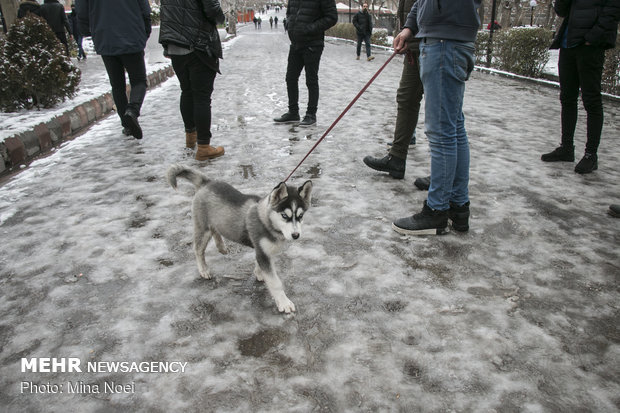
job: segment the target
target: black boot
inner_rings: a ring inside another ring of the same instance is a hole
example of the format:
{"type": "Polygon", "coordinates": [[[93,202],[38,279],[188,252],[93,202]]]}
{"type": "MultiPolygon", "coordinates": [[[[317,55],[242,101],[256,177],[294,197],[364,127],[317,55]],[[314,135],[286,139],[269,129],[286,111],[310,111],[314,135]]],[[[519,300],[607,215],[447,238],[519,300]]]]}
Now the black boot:
{"type": "Polygon", "coordinates": [[[277,118],[274,118],[274,122],[279,123],[296,123],[300,121],[300,118],[299,113],[288,112],[277,118]]]}
{"type": "Polygon", "coordinates": [[[138,121],[138,115],[132,109],[127,109],[123,117],[122,122],[129,131],[132,136],[137,139],[142,139],[143,133],[138,121]]]}
{"type": "Polygon", "coordinates": [[[430,186],[431,176],[418,178],[414,181],[414,185],[419,189],[425,191],[423,190],[428,190],[430,186]]]}
{"type": "Polygon", "coordinates": [[[540,159],[545,162],[556,162],[561,161],[570,162],[574,162],[574,146],[562,145],[549,153],[543,154],[540,159]]]}
{"type": "Polygon", "coordinates": [[[448,217],[452,222],[452,226],[455,230],[459,231],[464,232],[468,231],[469,227],[468,221],[470,214],[469,205],[470,207],[470,201],[461,206],[459,206],[451,202],[450,203],[450,208],[448,212],[448,217]]]}
{"type": "Polygon", "coordinates": [[[392,227],[396,232],[406,235],[443,235],[447,233],[448,214],[448,210],[442,211],[432,209],[428,206],[425,200],[422,211],[412,216],[398,219],[393,222],[392,227]]]}
{"type": "Polygon", "coordinates": [[[366,165],[375,170],[384,172],[388,172],[391,177],[398,179],[404,179],[406,160],[398,158],[391,155],[388,155],[382,158],[376,158],[367,156],[362,160],[366,165]]]}
{"type": "Polygon", "coordinates": [[[582,174],[590,173],[593,171],[598,169],[598,163],[597,154],[594,154],[586,152],[584,156],[575,167],[575,172],[582,174]]]}

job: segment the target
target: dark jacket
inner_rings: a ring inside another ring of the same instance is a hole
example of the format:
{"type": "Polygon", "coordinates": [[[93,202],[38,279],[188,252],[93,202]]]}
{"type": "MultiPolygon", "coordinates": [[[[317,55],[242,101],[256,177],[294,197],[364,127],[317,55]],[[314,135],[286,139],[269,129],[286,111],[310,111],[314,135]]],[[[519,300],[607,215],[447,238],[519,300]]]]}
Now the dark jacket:
{"type": "Polygon", "coordinates": [[[41,16],[40,11],[41,5],[35,1],[29,0],[25,0],[20,3],[18,10],[17,17],[20,18],[25,17],[29,13],[36,14],[34,15],[41,16]]]}
{"type": "Polygon", "coordinates": [[[69,17],[69,23],[71,27],[72,33],[75,38],[77,38],[81,37],[81,33],[79,29],[79,24],[77,16],[77,12],[73,6],[72,9],[71,13],[69,17]]]}
{"type": "Polygon", "coordinates": [[[478,29],[480,25],[480,18],[478,14],[478,9],[482,0],[418,0],[413,7],[408,16],[404,27],[411,29],[420,39],[425,37],[468,42],[475,42],[478,29]]]}
{"type": "Polygon", "coordinates": [[[160,28],[159,41],[165,48],[171,43],[192,50],[198,50],[206,53],[211,57],[222,58],[222,48],[216,24],[224,22],[225,17],[218,0],[162,0],[160,8],[160,28]]]}
{"type": "Polygon", "coordinates": [[[368,35],[372,34],[373,23],[372,22],[372,16],[366,11],[362,10],[357,13],[353,18],[352,22],[356,29],[358,35],[364,35],[368,34],[368,35]]]}
{"type": "Polygon", "coordinates": [[[45,0],[44,4],[40,8],[40,15],[46,20],[48,24],[51,28],[54,33],[63,33],[65,28],[69,34],[73,34],[67,18],[64,7],[56,0],[45,0]]]}
{"type": "Polygon", "coordinates": [[[317,46],[324,46],[324,35],[325,31],[336,24],[338,19],[336,7],[334,0],[289,0],[286,13],[289,38],[293,47],[298,48],[317,46]]]}
{"type": "Polygon", "coordinates": [[[567,47],[574,47],[588,42],[592,45],[606,49],[615,47],[618,25],[620,18],[620,0],[556,0],[554,6],[557,15],[564,18],[562,23],[551,46],[552,49],[558,49],[561,45],[562,38],[567,28],[567,47]]]}
{"type": "Polygon", "coordinates": [[[112,56],[135,53],[143,51],[151,31],[150,7],[147,0],[76,0],[76,7],[80,29],[83,36],[92,36],[96,52],[101,55],[107,55],[112,56]]]}

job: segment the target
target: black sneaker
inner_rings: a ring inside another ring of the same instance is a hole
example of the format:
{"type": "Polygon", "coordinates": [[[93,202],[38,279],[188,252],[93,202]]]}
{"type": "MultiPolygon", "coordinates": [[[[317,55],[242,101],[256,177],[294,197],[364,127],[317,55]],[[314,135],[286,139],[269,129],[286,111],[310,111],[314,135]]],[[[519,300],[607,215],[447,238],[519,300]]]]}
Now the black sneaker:
{"type": "Polygon", "coordinates": [[[402,159],[395,157],[391,155],[388,155],[382,158],[376,158],[367,156],[362,160],[366,165],[375,170],[384,172],[388,172],[391,177],[398,179],[404,179],[406,161],[402,159]]]}
{"type": "Polygon", "coordinates": [[[428,177],[424,177],[418,178],[414,181],[414,185],[419,189],[424,191],[429,189],[431,177],[427,176],[428,177]]]}
{"type": "Polygon", "coordinates": [[[300,127],[307,127],[316,124],[316,115],[308,114],[306,114],[303,119],[299,124],[300,127]]]}
{"type": "Polygon", "coordinates": [[[574,162],[574,146],[566,146],[562,145],[549,153],[543,154],[540,159],[545,162],[556,162],[561,161],[570,162],[574,162]]]}
{"type": "Polygon", "coordinates": [[[575,172],[582,174],[590,173],[593,171],[598,169],[598,164],[597,155],[586,152],[584,156],[575,167],[575,172]]]}
{"type": "Polygon", "coordinates": [[[450,208],[448,212],[448,217],[452,222],[452,226],[456,231],[465,232],[469,230],[469,226],[468,222],[470,214],[469,205],[470,207],[470,201],[461,206],[459,206],[451,202],[450,203],[450,208]]]}
{"type": "Polygon", "coordinates": [[[294,113],[288,112],[281,116],[272,120],[277,123],[296,123],[300,121],[300,117],[298,113],[294,113]]]}
{"type": "Polygon", "coordinates": [[[130,110],[127,110],[123,117],[123,122],[126,126],[132,136],[137,139],[142,139],[143,135],[142,130],[140,126],[137,118],[138,118],[137,114],[130,110]]]}
{"type": "Polygon", "coordinates": [[[613,204],[609,206],[608,214],[610,215],[617,218],[620,217],[620,205],[618,204],[613,204]]]}
{"type": "Polygon", "coordinates": [[[448,215],[448,211],[442,211],[434,210],[428,207],[426,200],[424,203],[422,211],[412,216],[398,219],[393,222],[392,227],[398,233],[406,235],[443,235],[447,233],[448,215]]]}

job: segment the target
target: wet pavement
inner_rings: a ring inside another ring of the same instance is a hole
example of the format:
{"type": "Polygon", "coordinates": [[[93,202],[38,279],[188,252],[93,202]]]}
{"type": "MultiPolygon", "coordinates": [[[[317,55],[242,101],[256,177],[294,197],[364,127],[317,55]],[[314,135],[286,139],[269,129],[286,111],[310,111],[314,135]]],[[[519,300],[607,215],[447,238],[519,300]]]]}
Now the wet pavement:
{"type": "MultiPolygon", "coordinates": [[[[476,72],[468,83],[464,109],[472,151],[470,232],[442,236],[402,237],[390,229],[391,221],[419,210],[426,195],[413,186],[414,178],[428,174],[429,153],[421,122],[417,144],[410,149],[405,180],[395,180],[365,167],[362,157],[386,153],[395,120],[395,95],[403,60],[397,56],[291,179],[292,185],[313,179],[313,199],[302,234],[275,261],[286,292],[298,309],[293,316],[280,315],[263,284],[253,278],[253,250],[229,242],[229,255],[220,255],[212,244],[206,250],[214,280],[201,280],[192,254],[191,185],[182,181],[176,193],[163,178],[170,163],[188,164],[245,192],[265,195],[285,178],[390,54],[377,49],[375,62],[356,61],[354,45],[328,40],[321,63],[318,125],[308,129],[273,124],[272,118],[286,111],[285,68],[288,42],[281,28],[272,31],[264,18],[261,32],[248,25],[227,46],[213,97],[213,144],[225,146],[224,157],[199,163],[185,147],[177,81],[173,78],[148,93],[141,118],[145,136],[140,142],[123,136],[116,116],[105,118],[75,140],[63,144],[54,154],[38,161],[0,187],[0,406],[4,411],[295,412],[321,411],[614,412],[620,408],[619,237],[620,221],[607,215],[608,204],[620,202],[620,105],[605,102],[606,117],[597,172],[583,176],[573,173],[574,163],[543,164],[539,156],[559,143],[559,108],[558,89],[476,72]],[[49,367],[42,358],[65,358],[65,371],[49,367]],[[82,370],[69,371],[69,358],[82,370]]],[[[580,107],[576,156],[584,147],[585,115],[580,107]]],[[[306,101],[303,77],[300,81],[302,107],[306,101]]]]}

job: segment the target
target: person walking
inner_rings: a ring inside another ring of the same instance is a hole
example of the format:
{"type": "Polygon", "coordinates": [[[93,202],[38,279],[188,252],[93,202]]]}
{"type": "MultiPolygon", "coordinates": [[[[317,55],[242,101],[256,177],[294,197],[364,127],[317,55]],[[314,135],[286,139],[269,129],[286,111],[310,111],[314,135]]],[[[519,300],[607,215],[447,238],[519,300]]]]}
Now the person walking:
{"type": "Polygon", "coordinates": [[[72,31],[78,50],[78,55],[77,57],[78,61],[82,59],[86,59],[86,55],[83,48],[83,38],[79,29],[79,26],[76,9],[75,8],[75,4],[71,4],[71,13],[69,18],[70,24],[72,31]]]}
{"type": "Polygon", "coordinates": [[[428,195],[421,212],[408,217],[396,219],[391,226],[397,232],[408,235],[445,234],[450,219],[455,230],[466,232],[469,228],[469,209],[470,203],[468,190],[470,154],[463,110],[465,83],[474,67],[474,43],[480,23],[478,12],[481,0],[455,0],[443,1],[439,10],[434,0],[417,0],[409,14],[404,29],[394,38],[393,47],[398,54],[406,52],[408,42],[415,36],[420,39],[420,71],[425,97],[425,127],[431,151],[431,180],[428,195]],[[446,66],[445,61],[454,62],[446,66]]]}
{"type": "MultiPolygon", "coordinates": [[[[408,42],[408,46],[403,64],[403,68],[399,85],[396,96],[397,106],[397,113],[394,131],[393,143],[386,157],[378,158],[366,156],[363,160],[366,165],[375,170],[386,172],[395,179],[403,179],[405,174],[406,161],[410,144],[416,140],[414,135],[418,120],[420,106],[424,91],[419,71],[419,51],[420,39],[414,38],[408,42]]],[[[416,0],[399,0],[398,15],[401,27],[405,25],[407,16],[416,0]]]]}
{"type": "Polygon", "coordinates": [[[353,18],[352,22],[356,30],[357,38],[357,49],[356,47],[357,60],[360,59],[362,41],[364,41],[366,50],[367,60],[370,61],[374,59],[374,56],[371,56],[371,49],[370,40],[373,28],[372,17],[368,12],[368,4],[364,1],[362,8],[353,18]]]}
{"type": "Polygon", "coordinates": [[[222,23],[226,20],[218,0],[180,0],[162,0],[160,7],[160,28],[159,41],[164,47],[164,55],[171,57],[173,68],[180,83],[181,91],[180,110],[186,133],[186,147],[193,148],[197,143],[196,159],[201,161],[224,155],[224,147],[211,147],[211,99],[216,75],[219,71],[219,60],[223,57],[221,44],[216,25],[222,23]]]}
{"type": "Polygon", "coordinates": [[[72,32],[63,6],[59,2],[58,0],[44,0],[44,4],[40,8],[40,14],[47,22],[56,36],[65,48],[66,55],[70,57],[67,36],[67,32],[71,37],[72,32]]]}
{"type": "Polygon", "coordinates": [[[298,103],[299,95],[299,89],[298,82],[302,69],[305,69],[306,83],[308,90],[308,103],[306,113],[299,126],[310,126],[316,123],[316,115],[318,107],[319,93],[319,85],[318,74],[320,61],[324,46],[325,31],[336,24],[338,19],[335,0],[289,0],[286,12],[288,34],[291,44],[289,49],[286,78],[288,101],[288,112],[273,120],[277,123],[296,123],[300,120],[298,103]]]}
{"type": "Polygon", "coordinates": [[[273,16],[270,16],[269,21],[270,25],[270,29],[273,29],[273,25],[274,19],[273,21],[273,16]]]}
{"type": "Polygon", "coordinates": [[[33,0],[23,0],[19,5],[17,15],[18,18],[23,18],[29,13],[39,16],[41,16],[40,10],[41,6],[39,3],[33,0]]]}
{"type": "Polygon", "coordinates": [[[111,84],[113,97],[122,126],[124,135],[131,135],[137,139],[142,139],[143,133],[138,121],[147,88],[147,81],[144,50],[151,31],[150,7],[147,0],[76,0],[76,7],[81,34],[87,36],[91,35],[97,54],[101,55],[111,84]],[[129,99],[127,100],[125,71],[127,71],[131,88],[129,99]]]}
{"type": "Polygon", "coordinates": [[[574,168],[575,173],[586,174],[598,169],[598,157],[597,153],[600,143],[604,118],[601,91],[601,83],[606,49],[615,48],[618,25],[620,18],[620,0],[555,0],[554,7],[556,14],[564,19],[551,45],[551,49],[560,49],[558,64],[560,88],[561,114],[561,145],[551,152],[542,155],[541,160],[545,162],[574,162],[574,136],[577,122],[579,89],[587,116],[587,138],[584,156],[574,168]]]}

